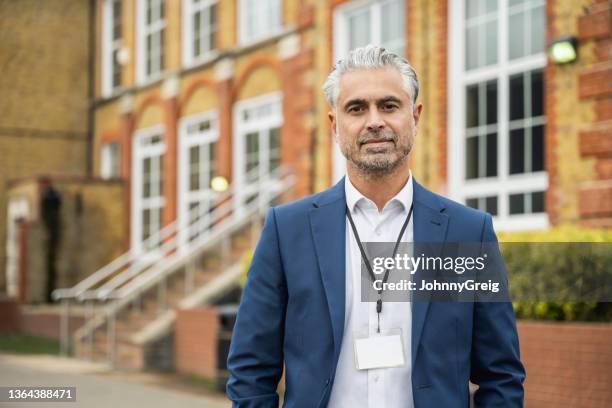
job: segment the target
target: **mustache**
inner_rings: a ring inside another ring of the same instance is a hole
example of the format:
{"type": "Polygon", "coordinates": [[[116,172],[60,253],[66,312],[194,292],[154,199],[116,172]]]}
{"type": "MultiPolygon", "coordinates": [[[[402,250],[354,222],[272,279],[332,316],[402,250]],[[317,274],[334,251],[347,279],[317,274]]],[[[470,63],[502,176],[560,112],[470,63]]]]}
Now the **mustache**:
{"type": "Polygon", "coordinates": [[[364,144],[374,140],[387,141],[392,141],[395,145],[397,137],[394,132],[390,131],[378,132],[373,132],[369,131],[362,134],[357,138],[357,143],[360,147],[364,144]]]}

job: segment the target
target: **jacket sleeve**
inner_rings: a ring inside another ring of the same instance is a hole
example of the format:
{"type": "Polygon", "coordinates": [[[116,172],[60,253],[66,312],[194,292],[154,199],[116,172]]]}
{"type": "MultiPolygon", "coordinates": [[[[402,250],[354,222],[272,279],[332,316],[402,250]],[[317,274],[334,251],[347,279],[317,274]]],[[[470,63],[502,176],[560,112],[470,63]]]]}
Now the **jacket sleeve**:
{"type": "Polygon", "coordinates": [[[287,290],[280,255],[277,229],[274,209],[269,209],[264,226],[247,274],[247,278],[233,331],[227,364],[229,372],[229,378],[226,391],[229,398],[233,403],[233,407],[248,408],[278,407],[279,401],[277,386],[282,376],[283,366],[284,323],[287,299],[287,290]]]}
{"type": "MultiPolygon", "coordinates": [[[[508,408],[523,407],[524,393],[523,384],[525,377],[525,371],[520,359],[518,338],[514,313],[511,302],[493,302],[476,302],[474,306],[474,322],[471,357],[471,381],[479,386],[474,397],[475,408],[501,407],[508,408]]],[[[483,243],[499,253],[499,249],[490,214],[485,216],[483,232],[483,243]]],[[[508,280],[504,271],[502,278],[508,280]]]]}

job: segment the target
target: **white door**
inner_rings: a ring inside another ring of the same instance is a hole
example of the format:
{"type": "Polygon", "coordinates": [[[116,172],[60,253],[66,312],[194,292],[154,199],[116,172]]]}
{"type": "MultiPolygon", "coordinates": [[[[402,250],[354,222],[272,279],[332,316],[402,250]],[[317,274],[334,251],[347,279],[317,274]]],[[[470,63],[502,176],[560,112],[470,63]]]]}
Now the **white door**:
{"type": "Polygon", "coordinates": [[[280,187],[269,176],[280,166],[280,129],[282,125],[282,101],[280,93],[273,93],[237,103],[234,112],[234,123],[235,129],[234,136],[234,181],[238,187],[239,203],[248,204],[259,194],[262,201],[268,201],[268,195],[280,187]],[[261,191],[262,182],[267,182],[268,190],[261,191]]]}
{"type": "Polygon", "coordinates": [[[163,193],[163,161],[166,148],[164,137],[164,130],[162,125],[137,131],[133,140],[133,150],[132,219],[132,248],[139,253],[148,252],[154,252],[160,245],[161,238],[159,232],[163,225],[163,211],[165,204],[165,199],[163,193]]]}
{"type": "Polygon", "coordinates": [[[214,201],[218,195],[211,187],[211,181],[216,175],[217,162],[216,157],[216,144],[218,137],[217,112],[212,111],[182,119],[180,125],[179,170],[179,207],[178,218],[179,222],[181,250],[185,250],[189,244],[206,233],[210,226],[210,213],[213,208],[214,201]]]}
{"type": "Polygon", "coordinates": [[[16,297],[18,293],[18,273],[20,260],[19,259],[19,249],[17,224],[19,220],[27,220],[29,216],[29,205],[26,198],[18,198],[11,200],[8,204],[7,219],[6,266],[6,279],[7,295],[10,297],[16,297]]]}

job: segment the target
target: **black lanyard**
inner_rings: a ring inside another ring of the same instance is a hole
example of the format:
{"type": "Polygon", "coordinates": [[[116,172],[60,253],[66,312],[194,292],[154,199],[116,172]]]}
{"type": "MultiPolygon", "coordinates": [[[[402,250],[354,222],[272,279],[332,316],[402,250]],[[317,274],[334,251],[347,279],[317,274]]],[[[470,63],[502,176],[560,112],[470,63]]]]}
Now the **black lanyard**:
{"type": "MultiPolygon", "coordinates": [[[[367,255],[363,246],[351,215],[350,210],[347,205],[346,210],[347,216],[351,226],[360,251],[362,259],[366,266],[373,283],[376,279],[367,255]]],[[[389,270],[385,268],[385,273],[381,287],[378,291],[379,297],[376,306],[378,322],[377,332],[380,333],[380,314],[382,311],[382,295],[384,284],[387,282],[389,274],[389,270]]],[[[411,204],[407,218],[402,226],[393,251],[392,258],[395,258],[402,237],[408,225],[412,215],[413,209],[413,205],[411,204]]]]}

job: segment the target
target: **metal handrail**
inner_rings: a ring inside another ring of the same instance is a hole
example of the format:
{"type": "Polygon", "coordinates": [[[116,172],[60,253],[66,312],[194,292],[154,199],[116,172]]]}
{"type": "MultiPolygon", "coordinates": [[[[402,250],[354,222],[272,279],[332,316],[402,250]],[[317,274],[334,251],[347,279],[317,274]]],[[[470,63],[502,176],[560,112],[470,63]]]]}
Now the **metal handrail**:
{"type": "MultiPolygon", "coordinates": [[[[189,254],[176,254],[173,256],[165,258],[159,262],[156,266],[145,273],[141,274],[125,286],[114,291],[108,294],[107,298],[120,299],[125,298],[149,283],[158,279],[172,262],[175,262],[177,258],[188,258],[189,254]]],[[[215,231],[210,231],[208,235],[199,237],[190,252],[191,253],[195,252],[199,250],[199,244],[207,241],[217,230],[221,230],[226,225],[219,225],[214,227],[215,231]]],[[[248,218],[260,210],[260,203],[256,201],[247,204],[243,217],[248,218]]],[[[280,191],[271,195],[271,199],[283,193],[285,189],[281,189],[280,191]]],[[[292,186],[295,180],[290,178],[286,187],[292,186]]]]}
{"type": "MultiPolygon", "coordinates": [[[[110,361],[114,361],[114,345],[115,340],[114,325],[116,314],[150,288],[163,283],[165,278],[190,262],[199,254],[218,244],[220,239],[226,237],[258,213],[262,215],[265,208],[269,206],[271,200],[290,190],[296,179],[289,166],[280,166],[274,171],[254,180],[249,184],[256,184],[253,200],[247,204],[241,202],[235,183],[215,200],[219,204],[210,211],[204,206],[197,206],[197,219],[191,216],[196,208],[189,211],[189,218],[192,222],[183,228],[176,221],[172,223],[173,232],[166,235],[173,237],[164,241],[161,246],[154,251],[149,251],[145,255],[158,254],[161,258],[134,257],[130,250],[100,270],[110,270],[116,265],[129,263],[125,258],[132,256],[137,262],[120,272],[99,288],[91,289],[95,285],[94,280],[84,281],[70,288],[76,296],[62,297],[66,315],[62,317],[62,349],[64,353],[69,349],[70,339],[68,327],[70,308],[69,302],[73,299],[86,302],[90,307],[91,314],[86,325],[81,328],[91,343],[93,334],[106,320],[108,324],[108,354],[110,361]],[[114,301],[104,307],[102,315],[94,316],[93,301],[114,301]],[[187,231],[187,252],[176,250],[180,244],[180,233],[187,231]],[[189,241],[193,229],[200,232],[193,241],[189,241]],[[90,289],[84,289],[88,285],[90,289]]],[[[260,172],[258,168],[254,168],[248,174],[260,172]]],[[[167,308],[162,300],[162,310],[167,308]]]]}
{"type": "MultiPolygon", "coordinates": [[[[54,290],[52,294],[54,300],[75,299],[81,300],[92,298],[91,289],[119,271],[127,265],[140,259],[146,259],[159,253],[159,248],[142,253],[131,248],[112,261],[96,271],[74,286],[70,288],[62,288],[54,290]]],[[[176,234],[180,227],[177,220],[175,220],[152,234],[141,242],[141,247],[148,248],[151,243],[163,242],[169,237],[176,234]]],[[[229,188],[216,199],[220,201],[230,198],[237,186],[233,183],[229,188]]],[[[189,210],[189,219],[192,219],[192,213],[198,213],[196,220],[202,216],[203,208],[199,207],[189,210]]],[[[259,167],[257,166],[250,170],[246,175],[247,179],[254,174],[258,175],[259,167]]]]}

